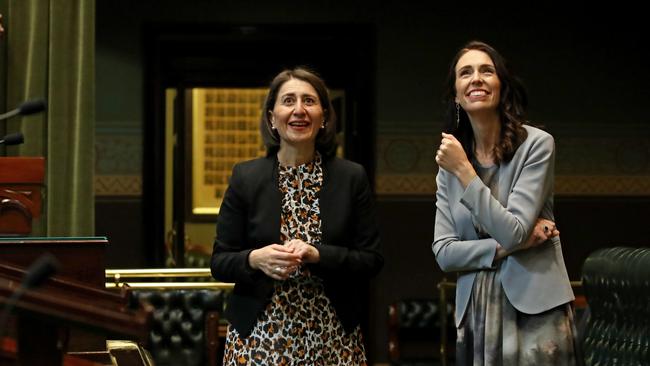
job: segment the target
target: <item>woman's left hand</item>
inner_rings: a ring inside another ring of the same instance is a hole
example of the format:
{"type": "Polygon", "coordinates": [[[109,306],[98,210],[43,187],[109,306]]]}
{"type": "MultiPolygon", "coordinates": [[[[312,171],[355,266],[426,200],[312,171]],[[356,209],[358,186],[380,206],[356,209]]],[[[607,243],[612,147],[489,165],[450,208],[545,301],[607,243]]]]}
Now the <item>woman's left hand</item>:
{"type": "Polygon", "coordinates": [[[318,263],[320,260],[320,254],[317,248],[299,239],[293,239],[286,242],[285,245],[286,246],[293,249],[293,253],[299,255],[304,263],[318,263]]]}
{"type": "Polygon", "coordinates": [[[541,218],[538,218],[533,230],[528,239],[522,246],[522,249],[532,248],[540,245],[544,243],[548,240],[559,235],[560,233],[553,221],[541,218]]]}
{"type": "Polygon", "coordinates": [[[436,153],[435,159],[437,164],[442,168],[454,174],[461,182],[465,188],[477,174],[469,161],[461,143],[451,134],[442,133],[442,138],[441,143],[436,153]]]}

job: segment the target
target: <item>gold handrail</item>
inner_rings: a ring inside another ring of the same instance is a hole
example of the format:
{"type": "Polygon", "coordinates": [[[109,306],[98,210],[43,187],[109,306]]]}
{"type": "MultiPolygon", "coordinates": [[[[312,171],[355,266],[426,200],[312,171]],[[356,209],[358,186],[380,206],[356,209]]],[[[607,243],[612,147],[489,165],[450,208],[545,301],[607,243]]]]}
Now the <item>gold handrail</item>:
{"type": "Polygon", "coordinates": [[[105,285],[107,289],[118,288],[125,286],[135,289],[207,289],[230,290],[234,287],[234,283],[214,282],[125,282],[115,283],[107,282],[105,285]]]}
{"type": "Polygon", "coordinates": [[[152,280],[164,278],[212,278],[211,272],[209,268],[155,268],[153,269],[105,269],[105,276],[107,280],[104,287],[109,288],[118,288],[126,286],[136,289],[211,289],[230,290],[234,287],[233,283],[218,282],[214,280],[210,281],[194,282],[164,282],[142,281],[124,281],[124,279],[152,279],[152,280]]]}
{"type": "Polygon", "coordinates": [[[152,278],[175,277],[211,277],[211,273],[209,268],[154,268],[152,269],[106,269],[105,274],[106,278],[152,278]]]}

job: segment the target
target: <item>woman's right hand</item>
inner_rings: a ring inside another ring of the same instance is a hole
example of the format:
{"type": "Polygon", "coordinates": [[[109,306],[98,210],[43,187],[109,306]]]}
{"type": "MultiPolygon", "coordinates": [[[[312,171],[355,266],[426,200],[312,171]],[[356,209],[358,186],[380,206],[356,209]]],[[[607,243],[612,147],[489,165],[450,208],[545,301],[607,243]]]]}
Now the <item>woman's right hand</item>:
{"type": "Polygon", "coordinates": [[[249,264],[253,269],[260,270],[270,277],[277,280],[284,280],[288,278],[302,262],[299,254],[294,253],[294,249],[278,244],[271,244],[261,248],[251,251],[248,258],[249,264]]]}
{"type": "Polygon", "coordinates": [[[472,165],[469,161],[461,143],[452,134],[442,133],[442,138],[441,143],[436,153],[435,158],[436,163],[442,168],[452,173],[457,177],[464,188],[466,188],[476,175],[476,173],[472,165]]]}

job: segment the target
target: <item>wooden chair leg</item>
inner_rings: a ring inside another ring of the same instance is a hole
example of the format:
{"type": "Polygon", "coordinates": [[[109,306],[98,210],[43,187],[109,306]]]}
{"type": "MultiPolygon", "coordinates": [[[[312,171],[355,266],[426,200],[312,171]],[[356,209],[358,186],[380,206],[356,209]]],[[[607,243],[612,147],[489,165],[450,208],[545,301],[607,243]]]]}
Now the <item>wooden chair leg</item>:
{"type": "Polygon", "coordinates": [[[442,366],[448,366],[448,350],[450,349],[448,343],[447,331],[448,326],[447,297],[447,287],[453,288],[456,285],[453,283],[447,282],[446,278],[442,278],[444,279],[437,285],[439,292],[439,299],[440,331],[440,338],[441,342],[440,347],[440,358],[442,366]]]}
{"type": "Polygon", "coordinates": [[[220,319],[219,312],[215,311],[211,311],[206,314],[205,334],[206,348],[206,357],[208,361],[208,366],[217,366],[219,363],[218,356],[218,352],[220,347],[219,326],[219,321],[220,319]]]}
{"type": "Polygon", "coordinates": [[[396,304],[390,304],[389,307],[388,335],[389,339],[388,342],[388,348],[389,358],[392,364],[396,362],[400,359],[399,334],[399,330],[398,309],[396,304]]]}

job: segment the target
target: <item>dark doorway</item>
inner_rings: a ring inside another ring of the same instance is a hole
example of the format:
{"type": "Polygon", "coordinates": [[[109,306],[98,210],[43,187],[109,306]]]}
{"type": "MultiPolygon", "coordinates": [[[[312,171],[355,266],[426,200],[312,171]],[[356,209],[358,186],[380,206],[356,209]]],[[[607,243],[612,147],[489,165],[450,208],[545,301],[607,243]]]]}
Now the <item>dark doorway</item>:
{"type": "MultiPolygon", "coordinates": [[[[165,91],[175,88],[178,96],[183,96],[188,89],[199,87],[242,88],[266,86],[272,77],[284,68],[305,65],[317,71],[325,80],[330,88],[343,90],[347,99],[341,112],[345,121],[344,142],[345,157],[364,165],[373,186],[375,163],[375,87],[374,82],[375,66],[375,31],[373,25],[328,24],[324,25],[239,25],[192,24],[182,25],[154,24],[146,27],[144,34],[145,54],[145,88],[146,118],[144,132],[143,198],[145,238],[144,248],[149,266],[163,266],[165,259],[165,241],[170,242],[165,229],[165,171],[170,168],[165,163],[166,106],[165,91]]],[[[184,240],[183,224],[186,220],[187,182],[185,175],[187,160],[187,122],[183,111],[186,98],[178,98],[174,125],[175,139],[173,162],[173,220],[177,229],[173,245],[177,264],[183,261],[184,240]]]]}

